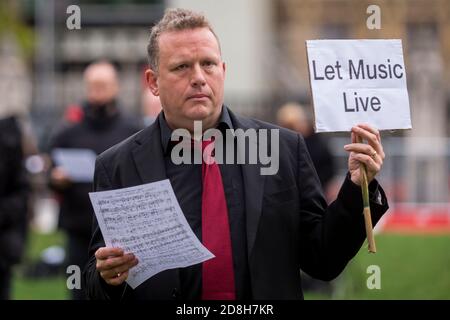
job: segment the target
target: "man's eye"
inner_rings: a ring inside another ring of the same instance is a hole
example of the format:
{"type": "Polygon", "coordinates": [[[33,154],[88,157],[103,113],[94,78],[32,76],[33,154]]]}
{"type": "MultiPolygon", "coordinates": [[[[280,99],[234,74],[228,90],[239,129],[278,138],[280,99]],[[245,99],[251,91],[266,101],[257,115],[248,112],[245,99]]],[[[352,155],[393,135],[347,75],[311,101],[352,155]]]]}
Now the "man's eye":
{"type": "Polygon", "coordinates": [[[212,61],[205,61],[204,63],[203,61],[203,66],[208,67],[214,66],[216,64],[212,61]]]}
{"type": "Polygon", "coordinates": [[[187,64],[182,64],[178,66],[174,69],[177,70],[183,70],[187,68],[187,64]]]}

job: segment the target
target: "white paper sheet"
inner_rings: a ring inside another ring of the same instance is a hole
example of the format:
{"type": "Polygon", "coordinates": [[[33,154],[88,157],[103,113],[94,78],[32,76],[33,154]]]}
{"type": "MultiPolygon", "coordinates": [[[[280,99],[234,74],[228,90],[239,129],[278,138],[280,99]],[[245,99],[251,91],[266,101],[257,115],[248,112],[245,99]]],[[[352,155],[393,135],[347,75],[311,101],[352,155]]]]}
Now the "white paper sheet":
{"type": "Polygon", "coordinates": [[[69,176],[73,182],[83,182],[88,183],[93,181],[93,177],[95,168],[96,153],[90,149],[68,148],[57,148],[52,151],[52,157],[56,164],[58,166],[62,167],[69,176]]]}
{"type": "Polygon", "coordinates": [[[391,39],[386,40],[376,39],[366,40],[308,40],[306,43],[311,86],[314,105],[316,132],[350,131],[353,126],[359,123],[367,123],[381,130],[402,129],[408,129],[412,128],[405,69],[401,40],[391,39]]]}
{"type": "Polygon", "coordinates": [[[114,190],[90,193],[89,194],[106,246],[123,248],[126,253],[133,253],[139,260],[138,265],[131,269],[127,282],[133,289],[154,275],[164,270],[188,266],[200,263],[215,256],[203,246],[191,229],[178,203],[169,180],[160,181],[133,187],[114,190]]]}

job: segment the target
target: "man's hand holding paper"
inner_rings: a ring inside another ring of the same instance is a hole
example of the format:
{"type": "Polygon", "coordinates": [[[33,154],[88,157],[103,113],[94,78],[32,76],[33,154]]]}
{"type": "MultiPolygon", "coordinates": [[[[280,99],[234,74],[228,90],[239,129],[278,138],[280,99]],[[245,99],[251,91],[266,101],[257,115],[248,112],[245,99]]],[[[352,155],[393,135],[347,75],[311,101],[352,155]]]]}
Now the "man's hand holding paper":
{"type": "Polygon", "coordinates": [[[97,250],[95,254],[97,261],[96,267],[100,274],[107,284],[116,286],[121,284],[127,279],[129,274],[129,270],[138,264],[138,260],[133,253],[129,253],[125,254],[122,248],[116,248],[104,247],[97,250]]]}

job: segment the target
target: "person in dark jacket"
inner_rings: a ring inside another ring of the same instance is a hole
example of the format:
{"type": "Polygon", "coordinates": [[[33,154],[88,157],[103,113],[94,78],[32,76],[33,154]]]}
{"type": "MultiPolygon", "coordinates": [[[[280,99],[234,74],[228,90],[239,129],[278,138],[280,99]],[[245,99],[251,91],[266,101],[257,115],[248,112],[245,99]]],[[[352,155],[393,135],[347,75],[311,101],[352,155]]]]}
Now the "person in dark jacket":
{"type": "MultiPolygon", "coordinates": [[[[115,144],[135,133],[140,129],[135,121],[130,118],[126,118],[121,112],[116,100],[119,87],[117,73],[113,65],[107,62],[96,62],[87,67],[84,74],[84,80],[86,85],[87,99],[81,106],[82,114],[80,121],[71,125],[64,125],[55,135],[50,144],[50,151],[57,149],[87,149],[99,154],[115,144]]],[[[92,215],[93,211],[90,202],[88,193],[92,191],[92,182],[86,181],[80,182],[72,181],[65,167],[55,166],[50,172],[50,186],[56,193],[60,202],[60,210],[59,227],[67,232],[68,239],[67,258],[67,265],[75,265],[82,268],[87,260],[87,253],[91,232],[92,215]]],[[[72,292],[72,299],[84,299],[84,293],[83,288],[79,289],[74,288],[72,292]]]]}
{"type": "Polygon", "coordinates": [[[26,240],[27,221],[29,186],[23,159],[24,158],[21,131],[16,118],[11,116],[6,118],[0,119],[0,221],[0,300],[10,299],[11,268],[14,264],[19,263],[23,253],[26,240]]]}
{"type": "MultiPolygon", "coordinates": [[[[131,269],[140,263],[166,264],[169,259],[164,251],[155,252],[155,261],[144,261],[153,254],[142,255],[134,248],[107,246],[96,219],[90,249],[90,259],[84,270],[84,278],[89,299],[134,300],[240,300],[303,299],[300,269],[317,278],[328,281],[338,276],[359,250],[365,238],[361,182],[360,160],[367,164],[372,218],[375,224],[388,209],[387,197],[374,177],[381,169],[385,155],[378,130],[367,125],[359,125],[352,128],[352,142],[343,149],[350,151],[347,174],[336,200],[328,206],[302,136],[292,131],[257,120],[237,115],[224,104],[225,64],[222,59],[219,41],[205,16],[189,10],[176,8],[167,10],[164,16],[152,29],[148,46],[150,68],[146,72],[147,85],[154,95],[159,96],[163,110],[152,125],[97,157],[94,178],[94,191],[104,191],[135,186],[168,179],[187,222],[196,236],[215,256],[214,260],[185,267],[167,269],[152,276],[134,289],[126,281],[131,269]],[[172,137],[178,133],[197,136],[214,127],[219,137],[225,130],[227,150],[236,150],[235,159],[221,164],[210,162],[212,155],[208,149],[202,165],[178,164],[173,151],[172,137]],[[248,161],[250,152],[255,154],[259,147],[268,149],[277,165],[275,171],[263,173],[262,161],[248,161]],[[277,137],[273,140],[260,138],[247,144],[245,134],[251,132],[257,134],[270,132],[277,137]],[[357,135],[371,141],[366,145],[355,143],[357,135]],[[196,131],[196,122],[202,126],[202,133],[196,131]]],[[[169,236],[159,236],[163,226],[145,241],[154,248],[171,241],[169,236]]],[[[138,272],[144,277],[148,265],[144,264],[138,272]]],[[[120,216],[127,220],[132,209],[120,216]]]]}

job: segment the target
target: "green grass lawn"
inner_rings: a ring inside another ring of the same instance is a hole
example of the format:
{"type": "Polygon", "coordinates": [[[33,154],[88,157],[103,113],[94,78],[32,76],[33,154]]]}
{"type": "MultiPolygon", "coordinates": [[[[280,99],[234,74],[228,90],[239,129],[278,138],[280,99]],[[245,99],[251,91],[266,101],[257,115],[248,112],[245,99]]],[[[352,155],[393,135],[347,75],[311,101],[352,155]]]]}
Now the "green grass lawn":
{"type": "Polygon", "coordinates": [[[19,276],[15,278],[13,288],[13,292],[12,297],[16,300],[65,300],[69,299],[69,292],[66,286],[66,280],[64,276],[41,279],[26,279],[19,276]]]}
{"type": "Polygon", "coordinates": [[[384,234],[376,236],[377,247],[378,253],[370,254],[363,247],[355,258],[336,282],[335,298],[344,299],[450,299],[450,235],[407,235],[384,234]],[[381,289],[368,289],[366,283],[371,274],[366,272],[369,265],[376,265],[380,267],[381,283],[381,289]]]}
{"type": "MultiPolygon", "coordinates": [[[[334,289],[332,295],[305,293],[305,299],[450,299],[450,235],[406,235],[382,234],[376,236],[377,248],[378,252],[374,254],[369,254],[364,246],[355,258],[347,267],[341,276],[333,282],[334,289]],[[381,289],[368,289],[366,283],[370,275],[366,271],[369,265],[377,265],[380,269],[381,289]]],[[[69,293],[66,287],[66,278],[64,274],[54,277],[42,279],[30,279],[23,276],[23,267],[19,266],[16,271],[13,287],[13,299],[68,299],[69,293]]],[[[38,259],[40,252],[51,245],[64,245],[65,239],[61,232],[49,235],[31,234],[25,261],[29,262],[38,259]]]]}
{"type": "Polygon", "coordinates": [[[65,235],[61,232],[57,232],[49,234],[39,234],[35,232],[31,232],[29,235],[27,249],[24,258],[23,263],[15,268],[13,284],[12,285],[12,298],[16,300],[64,300],[69,298],[69,292],[66,286],[66,278],[64,274],[58,276],[43,278],[33,278],[25,277],[24,273],[27,266],[39,260],[40,255],[43,250],[54,245],[65,246],[65,235]]]}

